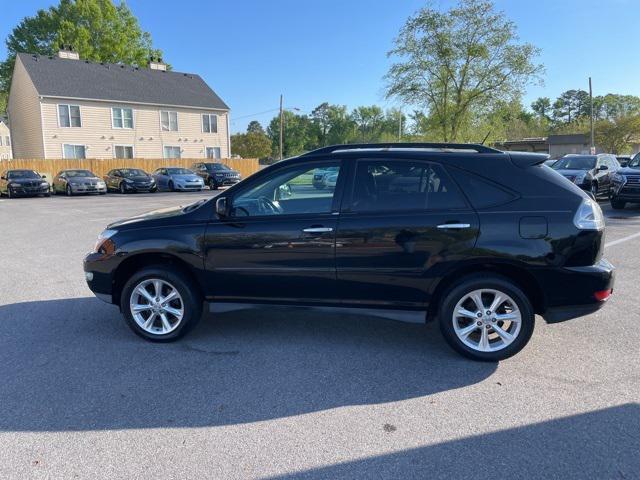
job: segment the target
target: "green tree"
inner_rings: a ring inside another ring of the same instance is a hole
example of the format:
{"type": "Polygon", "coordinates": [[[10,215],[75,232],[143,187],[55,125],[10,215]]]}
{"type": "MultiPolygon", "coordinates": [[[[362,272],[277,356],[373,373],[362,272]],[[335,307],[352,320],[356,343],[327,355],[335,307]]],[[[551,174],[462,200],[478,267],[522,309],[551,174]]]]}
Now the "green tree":
{"type": "Polygon", "coordinates": [[[540,119],[548,119],[551,112],[551,102],[550,98],[546,97],[540,97],[534,101],[531,105],[531,109],[537,114],[540,119]]]}
{"type": "Polygon", "coordinates": [[[483,0],[460,0],[458,5],[448,11],[441,11],[427,6],[409,19],[401,30],[389,55],[398,58],[398,62],[393,64],[385,77],[387,81],[387,97],[398,97],[407,104],[422,107],[428,111],[439,138],[444,141],[455,141],[458,137],[460,128],[469,120],[469,116],[490,109],[496,102],[513,100],[521,95],[526,85],[539,78],[544,67],[533,62],[540,50],[530,44],[518,42],[515,24],[496,11],[492,2],[483,0]]]}
{"type": "MultiPolygon", "coordinates": [[[[306,115],[298,115],[286,109],[283,114],[284,124],[283,158],[294,156],[316,147],[313,136],[310,134],[312,130],[312,123],[306,115]]],[[[267,135],[271,140],[273,157],[279,156],[279,143],[280,119],[277,115],[271,121],[267,129],[267,135]]]]}
{"type": "Polygon", "coordinates": [[[271,156],[272,145],[271,140],[264,132],[250,132],[230,135],[232,153],[245,158],[254,158],[263,159],[271,156]]]}
{"type": "Polygon", "coordinates": [[[618,117],[613,120],[603,120],[596,122],[594,127],[596,144],[602,148],[605,152],[619,154],[628,153],[631,149],[631,143],[635,143],[640,142],[640,115],[618,117]]]}
{"type": "MultiPolygon", "coordinates": [[[[6,98],[10,85],[16,54],[22,52],[46,55],[54,55],[62,45],[72,45],[82,58],[91,61],[145,66],[150,56],[161,57],[161,51],[153,48],[150,34],[142,30],[136,18],[123,0],[118,6],[111,0],[60,0],[59,4],[46,10],[39,10],[35,16],[25,18],[16,26],[6,40],[6,44],[8,55],[6,60],[0,64],[0,98],[6,98]]],[[[4,110],[4,105],[0,105],[0,112],[4,110]]]]}
{"type": "Polygon", "coordinates": [[[590,105],[589,94],[585,91],[572,89],[562,93],[553,104],[553,119],[556,124],[564,123],[569,124],[582,117],[590,117],[590,105]]]}
{"type": "Polygon", "coordinates": [[[248,124],[247,129],[247,133],[258,133],[265,134],[264,128],[262,126],[259,121],[255,120],[253,120],[248,124]]]}

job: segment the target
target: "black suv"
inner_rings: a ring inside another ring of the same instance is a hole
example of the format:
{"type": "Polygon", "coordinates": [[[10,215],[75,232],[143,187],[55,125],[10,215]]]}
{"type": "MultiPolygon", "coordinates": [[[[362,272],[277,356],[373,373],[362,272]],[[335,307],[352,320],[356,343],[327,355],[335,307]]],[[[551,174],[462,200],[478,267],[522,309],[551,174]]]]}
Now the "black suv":
{"type": "Polygon", "coordinates": [[[191,166],[191,170],[193,171],[204,179],[205,184],[209,186],[211,190],[216,190],[220,187],[234,185],[242,180],[240,173],[221,163],[202,162],[204,163],[195,163],[191,166]]]}
{"type": "Polygon", "coordinates": [[[590,192],[593,198],[602,197],[607,198],[611,195],[612,189],[612,177],[621,167],[614,155],[610,154],[585,155],[579,154],[570,154],[563,157],[553,164],[552,168],[577,185],[584,190],[590,192]]]}
{"type": "Polygon", "coordinates": [[[474,359],[496,361],[521,351],[533,333],[535,313],[552,323],[597,311],[613,293],[614,267],[602,258],[604,221],[600,208],[585,192],[542,165],[547,156],[535,154],[505,153],[480,145],[432,144],[384,144],[328,147],[271,165],[217,197],[185,206],[148,213],[109,225],[83,263],[88,285],[98,297],[119,306],[127,322],[136,334],[153,341],[172,341],[183,335],[199,321],[203,300],[210,311],[233,304],[279,304],[424,311],[426,321],[437,320],[447,342],[460,353],[474,359]],[[315,189],[314,174],[332,169],[339,172],[335,188],[315,189]]]}
{"type": "Polygon", "coordinates": [[[627,203],[640,203],[640,153],[634,156],[629,162],[626,167],[621,168],[612,176],[613,189],[611,197],[611,204],[614,209],[624,209],[627,203]]]}

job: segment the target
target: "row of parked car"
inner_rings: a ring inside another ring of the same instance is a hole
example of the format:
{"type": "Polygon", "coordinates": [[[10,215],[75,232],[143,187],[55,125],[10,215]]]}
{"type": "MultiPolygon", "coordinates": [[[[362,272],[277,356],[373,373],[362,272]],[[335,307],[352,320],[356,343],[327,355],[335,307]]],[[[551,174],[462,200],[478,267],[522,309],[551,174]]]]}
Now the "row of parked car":
{"type": "Polygon", "coordinates": [[[87,169],[69,169],[60,171],[49,183],[44,175],[32,170],[14,169],[4,171],[0,176],[0,196],[16,197],[21,196],[32,196],[56,194],[76,195],[80,194],[116,192],[123,193],[169,191],[199,191],[207,187],[213,190],[238,183],[241,179],[240,173],[221,163],[204,162],[193,164],[190,169],[179,167],[160,167],[150,174],[138,168],[123,168],[111,170],[102,179],[87,169]]]}
{"type": "Polygon", "coordinates": [[[624,209],[627,203],[640,203],[640,153],[631,158],[618,158],[611,154],[584,155],[572,154],[556,160],[547,160],[546,164],[582,189],[588,191],[595,199],[609,199],[614,209],[624,209]]]}

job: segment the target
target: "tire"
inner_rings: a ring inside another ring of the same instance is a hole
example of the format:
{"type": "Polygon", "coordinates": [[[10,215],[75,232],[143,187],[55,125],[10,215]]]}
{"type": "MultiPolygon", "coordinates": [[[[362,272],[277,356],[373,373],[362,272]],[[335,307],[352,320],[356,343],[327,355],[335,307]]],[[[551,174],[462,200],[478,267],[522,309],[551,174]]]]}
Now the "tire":
{"type": "Polygon", "coordinates": [[[70,185],[67,185],[65,191],[66,195],[69,197],[73,196],[73,193],[71,189],[70,185]]]}
{"type": "Polygon", "coordinates": [[[462,355],[473,360],[495,362],[511,357],[524,348],[532,336],[535,322],[535,315],[530,301],[520,288],[507,278],[492,274],[488,275],[475,275],[464,278],[450,289],[440,304],[439,321],[441,331],[448,344],[456,351],[462,355]],[[483,304],[482,317],[477,317],[477,311],[472,308],[477,304],[469,297],[479,290],[484,290],[480,297],[483,304]],[[497,310],[501,313],[492,312],[488,315],[490,303],[495,299],[492,292],[497,292],[508,299],[498,305],[497,310]],[[454,311],[460,311],[460,308],[472,313],[474,317],[454,315],[454,311]],[[508,342],[498,331],[514,336],[508,342]],[[495,320],[499,315],[503,315],[506,320],[495,320]],[[465,329],[469,332],[464,337],[465,329]],[[486,343],[482,343],[486,337],[486,343]],[[513,321],[507,319],[509,316],[513,321]]]}
{"type": "Polygon", "coordinates": [[[120,183],[119,187],[119,191],[121,194],[125,194],[127,193],[126,188],[124,184],[125,183],[120,183]]]}
{"type": "Polygon", "coordinates": [[[210,178],[209,183],[210,190],[217,190],[218,188],[218,186],[215,180],[211,179],[210,178]]]}
{"type": "Polygon", "coordinates": [[[169,191],[174,192],[175,192],[175,186],[172,180],[168,182],[168,187],[169,191]]]}
{"type": "Polygon", "coordinates": [[[597,199],[598,193],[598,186],[597,182],[592,182],[590,189],[590,192],[594,199],[597,199]]]}
{"type": "Polygon", "coordinates": [[[618,210],[624,209],[626,205],[626,201],[618,200],[612,197],[610,201],[612,208],[618,210]]]}
{"type": "Polygon", "coordinates": [[[8,199],[9,199],[13,198],[12,191],[11,193],[11,189],[9,186],[7,189],[7,195],[6,195],[8,199]]]}
{"type": "Polygon", "coordinates": [[[153,188],[148,192],[153,193],[159,192],[158,191],[158,187],[154,187],[156,188],[153,188]]]}
{"type": "Polygon", "coordinates": [[[180,271],[167,265],[154,265],[142,269],[133,274],[126,283],[121,293],[120,308],[129,327],[138,335],[147,340],[155,342],[169,342],[177,340],[186,334],[199,322],[202,312],[202,300],[197,292],[197,288],[189,278],[180,271]],[[149,294],[154,293],[155,289],[153,282],[157,280],[163,283],[163,295],[167,295],[170,287],[176,290],[180,298],[169,302],[169,306],[176,310],[182,307],[182,317],[178,321],[176,316],[165,312],[165,317],[172,328],[168,333],[163,333],[164,327],[163,319],[157,315],[149,328],[145,329],[139,322],[148,321],[154,310],[140,312],[142,316],[135,318],[131,308],[131,302],[147,302],[138,293],[134,294],[134,290],[147,282],[151,282],[146,287],[149,294]]]}

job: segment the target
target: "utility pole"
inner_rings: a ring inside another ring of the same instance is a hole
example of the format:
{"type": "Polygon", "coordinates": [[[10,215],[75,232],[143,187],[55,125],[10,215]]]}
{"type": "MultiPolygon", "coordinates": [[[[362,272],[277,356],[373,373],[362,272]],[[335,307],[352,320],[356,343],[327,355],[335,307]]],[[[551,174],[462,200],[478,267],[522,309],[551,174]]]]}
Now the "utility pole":
{"type": "Polygon", "coordinates": [[[282,160],[283,158],[283,142],[284,124],[283,101],[283,96],[281,93],[280,98],[280,119],[279,146],[279,159],[282,160]]]}
{"type": "Polygon", "coordinates": [[[399,110],[399,117],[398,136],[398,142],[401,142],[402,134],[402,112],[403,111],[399,110]]]}
{"type": "Polygon", "coordinates": [[[589,77],[589,85],[590,107],[590,135],[591,155],[596,153],[595,149],[594,134],[594,121],[593,106],[592,83],[591,77],[589,77]]]}

